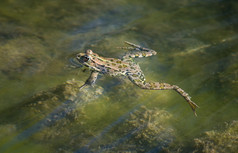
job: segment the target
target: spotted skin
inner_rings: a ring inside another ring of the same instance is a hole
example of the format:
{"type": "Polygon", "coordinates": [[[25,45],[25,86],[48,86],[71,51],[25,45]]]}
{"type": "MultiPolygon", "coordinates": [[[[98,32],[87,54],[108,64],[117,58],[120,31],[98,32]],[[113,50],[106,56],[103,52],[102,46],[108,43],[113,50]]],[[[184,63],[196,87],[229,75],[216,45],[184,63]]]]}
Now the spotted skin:
{"type": "Polygon", "coordinates": [[[146,48],[144,48],[138,45],[125,41],[125,44],[129,45],[129,47],[121,47],[119,48],[129,50],[131,51],[127,53],[121,58],[123,59],[110,58],[106,58],[102,57],[95,53],[91,50],[88,50],[84,53],[79,53],[76,58],[78,62],[84,65],[90,69],[92,71],[91,74],[85,83],[85,84],[80,87],[81,89],[87,85],[91,85],[95,84],[98,74],[108,74],[112,76],[116,76],[120,75],[127,76],[131,82],[132,82],[139,87],[143,89],[156,90],[174,90],[182,96],[188,103],[192,109],[195,115],[196,115],[196,111],[194,110],[199,106],[191,100],[191,98],[184,90],[179,87],[175,85],[171,85],[167,83],[151,82],[146,82],[145,76],[144,75],[139,65],[133,61],[133,58],[139,58],[151,56],[155,55],[158,53],[156,51],[146,48]]]}

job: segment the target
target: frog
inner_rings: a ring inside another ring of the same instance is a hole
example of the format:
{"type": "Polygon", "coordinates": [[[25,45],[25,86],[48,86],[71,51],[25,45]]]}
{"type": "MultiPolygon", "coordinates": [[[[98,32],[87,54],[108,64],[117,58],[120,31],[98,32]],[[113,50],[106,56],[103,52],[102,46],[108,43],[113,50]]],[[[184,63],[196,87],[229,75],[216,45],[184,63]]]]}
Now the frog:
{"type": "Polygon", "coordinates": [[[176,85],[172,85],[168,83],[158,82],[147,82],[144,74],[139,65],[133,60],[136,58],[150,57],[151,56],[157,55],[157,52],[154,50],[142,47],[131,42],[125,41],[124,43],[129,46],[123,47],[116,47],[124,50],[128,50],[125,55],[120,58],[108,58],[100,56],[96,53],[91,50],[92,49],[88,49],[83,53],[78,53],[76,56],[76,61],[80,64],[87,67],[91,71],[90,75],[83,85],[79,87],[80,90],[86,86],[94,86],[99,74],[105,75],[116,76],[126,76],[131,82],[137,86],[142,89],[153,90],[175,90],[178,94],[182,96],[189,105],[194,113],[195,116],[197,116],[196,112],[196,108],[200,107],[196,103],[192,101],[188,93],[183,90],[183,89],[176,85]]]}

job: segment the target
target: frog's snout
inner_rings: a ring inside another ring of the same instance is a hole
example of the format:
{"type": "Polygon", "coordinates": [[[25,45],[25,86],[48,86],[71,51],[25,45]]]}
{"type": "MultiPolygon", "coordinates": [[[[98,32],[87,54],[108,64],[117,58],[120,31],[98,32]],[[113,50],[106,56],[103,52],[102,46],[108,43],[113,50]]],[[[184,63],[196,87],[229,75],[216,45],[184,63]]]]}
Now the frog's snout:
{"type": "Polygon", "coordinates": [[[77,58],[78,62],[83,64],[82,57],[82,55],[80,53],[76,55],[76,60],[77,58]]]}
{"type": "Polygon", "coordinates": [[[83,53],[80,53],[76,55],[76,59],[81,63],[84,64],[84,63],[89,61],[90,59],[88,56],[83,53]]]}

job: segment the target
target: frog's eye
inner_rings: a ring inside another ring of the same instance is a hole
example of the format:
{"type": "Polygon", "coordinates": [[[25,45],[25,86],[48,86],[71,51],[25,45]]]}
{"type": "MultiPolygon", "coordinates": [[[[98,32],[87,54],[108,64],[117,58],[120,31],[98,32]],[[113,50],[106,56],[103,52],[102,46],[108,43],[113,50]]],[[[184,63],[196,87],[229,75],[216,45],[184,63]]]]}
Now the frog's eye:
{"type": "Polygon", "coordinates": [[[94,52],[92,50],[88,49],[85,53],[88,55],[92,54],[94,52]]]}
{"type": "Polygon", "coordinates": [[[84,56],[83,59],[84,62],[87,62],[91,59],[87,56],[84,56]]]}

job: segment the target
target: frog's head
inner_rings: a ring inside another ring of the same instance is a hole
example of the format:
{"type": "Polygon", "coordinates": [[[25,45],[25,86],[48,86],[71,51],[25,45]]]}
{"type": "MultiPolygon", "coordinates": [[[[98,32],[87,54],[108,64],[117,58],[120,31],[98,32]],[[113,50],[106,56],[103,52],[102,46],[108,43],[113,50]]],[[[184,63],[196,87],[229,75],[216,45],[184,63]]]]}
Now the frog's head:
{"type": "Polygon", "coordinates": [[[93,51],[89,49],[84,52],[86,53],[81,53],[77,54],[76,58],[79,62],[79,63],[91,68],[95,67],[95,63],[93,59],[94,59],[95,56],[99,56],[95,53],[93,53],[93,51]]]}

